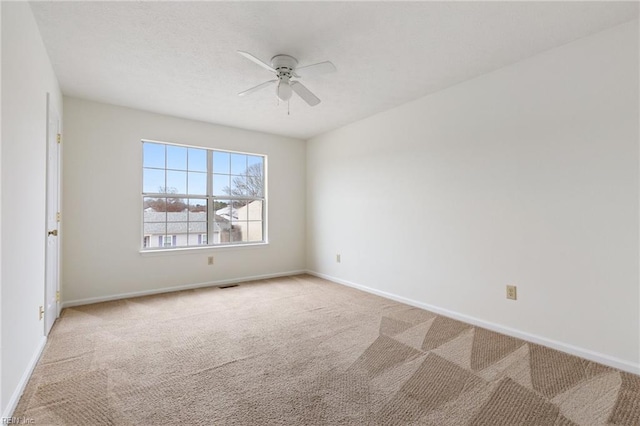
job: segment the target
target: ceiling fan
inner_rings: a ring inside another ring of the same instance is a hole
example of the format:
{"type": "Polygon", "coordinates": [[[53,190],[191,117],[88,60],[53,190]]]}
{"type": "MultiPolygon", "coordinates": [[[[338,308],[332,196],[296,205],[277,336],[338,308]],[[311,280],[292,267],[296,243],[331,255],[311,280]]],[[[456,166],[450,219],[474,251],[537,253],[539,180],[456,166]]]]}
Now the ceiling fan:
{"type": "Polygon", "coordinates": [[[271,85],[276,85],[276,94],[279,100],[288,101],[294,92],[304,100],[309,106],[314,106],[320,103],[320,99],[307,89],[303,84],[296,80],[292,80],[292,78],[298,79],[304,77],[318,75],[335,72],[336,68],[331,62],[327,61],[306,66],[298,67],[298,61],[294,57],[282,54],[274,56],[271,60],[271,65],[269,65],[248,52],[238,51],[239,54],[275,74],[276,78],[263,83],[239,93],[239,96],[244,96],[260,90],[271,85]]]}

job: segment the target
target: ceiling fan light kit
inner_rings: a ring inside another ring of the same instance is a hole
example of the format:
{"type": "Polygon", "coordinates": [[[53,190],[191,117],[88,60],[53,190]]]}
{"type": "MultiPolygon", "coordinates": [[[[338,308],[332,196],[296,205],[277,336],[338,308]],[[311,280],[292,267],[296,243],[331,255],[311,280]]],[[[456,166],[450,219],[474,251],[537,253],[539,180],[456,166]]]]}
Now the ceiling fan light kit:
{"type": "Polygon", "coordinates": [[[315,95],[301,83],[293,78],[298,79],[307,76],[318,75],[335,72],[336,68],[332,63],[327,61],[302,67],[297,67],[298,63],[297,59],[289,55],[280,54],[271,58],[271,65],[267,64],[251,54],[243,51],[238,51],[238,53],[255,63],[276,75],[276,79],[267,81],[247,90],[239,93],[239,96],[244,96],[275,84],[277,98],[285,102],[289,100],[294,92],[304,100],[309,106],[314,106],[320,104],[320,99],[315,95]]]}
{"type": "Polygon", "coordinates": [[[279,99],[283,101],[288,101],[291,97],[293,92],[288,80],[280,79],[280,82],[279,82],[277,87],[276,94],[279,99]]]}

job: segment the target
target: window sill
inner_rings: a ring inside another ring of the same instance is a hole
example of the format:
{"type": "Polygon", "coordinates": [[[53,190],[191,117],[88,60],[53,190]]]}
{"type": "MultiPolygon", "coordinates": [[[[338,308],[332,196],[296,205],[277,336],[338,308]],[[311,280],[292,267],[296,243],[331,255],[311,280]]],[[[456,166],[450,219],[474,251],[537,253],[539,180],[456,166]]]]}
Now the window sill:
{"type": "Polygon", "coordinates": [[[233,245],[222,245],[199,247],[164,248],[158,249],[153,249],[139,250],[139,254],[144,257],[151,256],[183,255],[200,253],[208,251],[216,251],[220,250],[231,251],[238,250],[266,248],[269,244],[267,241],[263,243],[237,244],[233,245]]]}

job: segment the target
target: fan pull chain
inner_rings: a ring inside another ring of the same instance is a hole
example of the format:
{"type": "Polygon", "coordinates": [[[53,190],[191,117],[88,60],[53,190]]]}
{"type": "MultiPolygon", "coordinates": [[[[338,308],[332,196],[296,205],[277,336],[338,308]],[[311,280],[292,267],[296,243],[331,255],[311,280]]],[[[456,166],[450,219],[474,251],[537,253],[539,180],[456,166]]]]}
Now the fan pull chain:
{"type": "Polygon", "coordinates": [[[290,101],[287,101],[287,109],[288,107],[287,114],[289,117],[290,113],[290,101]]]}

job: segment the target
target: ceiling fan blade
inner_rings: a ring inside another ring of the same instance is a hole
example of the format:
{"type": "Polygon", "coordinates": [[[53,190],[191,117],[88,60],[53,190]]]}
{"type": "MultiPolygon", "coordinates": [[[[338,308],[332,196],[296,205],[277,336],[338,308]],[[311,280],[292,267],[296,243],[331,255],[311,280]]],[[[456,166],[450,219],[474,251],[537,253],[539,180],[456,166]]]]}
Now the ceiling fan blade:
{"type": "Polygon", "coordinates": [[[244,96],[253,93],[262,89],[278,81],[279,80],[271,80],[266,82],[265,82],[258,85],[242,92],[238,93],[239,96],[244,96]]]}
{"type": "Polygon", "coordinates": [[[319,63],[296,68],[294,71],[302,76],[311,76],[325,74],[334,72],[337,70],[333,63],[329,61],[319,63]]]}
{"type": "Polygon", "coordinates": [[[266,69],[274,73],[277,73],[277,71],[269,65],[248,52],[240,51],[238,50],[237,52],[246,58],[266,69]]]}
{"type": "Polygon", "coordinates": [[[298,95],[307,103],[311,106],[316,106],[322,101],[317,97],[302,84],[296,81],[292,81],[290,85],[293,91],[298,95]]]}

